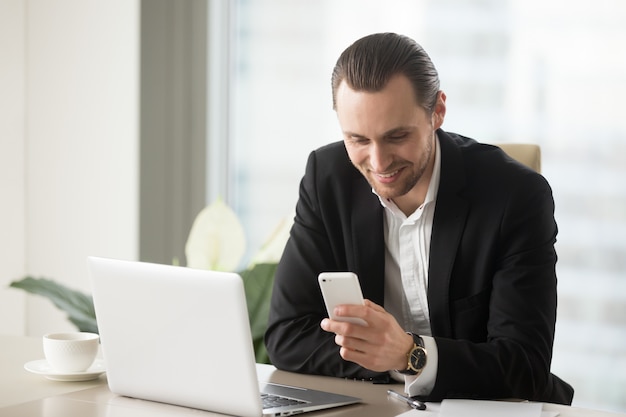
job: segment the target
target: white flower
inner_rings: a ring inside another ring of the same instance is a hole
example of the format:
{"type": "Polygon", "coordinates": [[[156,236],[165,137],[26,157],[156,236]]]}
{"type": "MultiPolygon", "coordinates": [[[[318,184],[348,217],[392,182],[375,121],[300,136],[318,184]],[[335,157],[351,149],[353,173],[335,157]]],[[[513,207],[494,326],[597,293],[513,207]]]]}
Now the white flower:
{"type": "Polygon", "coordinates": [[[202,269],[226,271],[233,271],[238,267],[245,252],[246,241],[243,227],[233,210],[219,199],[203,209],[197,216],[192,226],[185,248],[188,267],[202,269]]]}

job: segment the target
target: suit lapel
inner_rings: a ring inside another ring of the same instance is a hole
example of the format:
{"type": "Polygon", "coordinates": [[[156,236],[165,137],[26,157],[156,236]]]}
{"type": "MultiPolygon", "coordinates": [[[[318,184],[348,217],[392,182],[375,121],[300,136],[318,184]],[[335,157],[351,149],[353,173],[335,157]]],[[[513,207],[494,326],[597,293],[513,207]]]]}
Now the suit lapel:
{"type": "Polygon", "coordinates": [[[468,208],[468,201],[461,195],[465,185],[464,164],[459,147],[455,145],[453,139],[441,130],[437,132],[440,140],[441,158],[441,174],[433,224],[430,253],[429,269],[428,299],[430,312],[432,333],[436,336],[451,337],[452,333],[449,304],[449,288],[452,270],[467,214],[468,208]]]}
{"type": "Polygon", "coordinates": [[[373,192],[368,182],[358,173],[359,178],[355,180],[352,190],[354,203],[351,209],[351,234],[350,239],[353,243],[353,265],[356,265],[362,288],[365,297],[380,305],[384,304],[384,278],[384,256],[385,250],[383,220],[383,209],[377,197],[373,192]]]}

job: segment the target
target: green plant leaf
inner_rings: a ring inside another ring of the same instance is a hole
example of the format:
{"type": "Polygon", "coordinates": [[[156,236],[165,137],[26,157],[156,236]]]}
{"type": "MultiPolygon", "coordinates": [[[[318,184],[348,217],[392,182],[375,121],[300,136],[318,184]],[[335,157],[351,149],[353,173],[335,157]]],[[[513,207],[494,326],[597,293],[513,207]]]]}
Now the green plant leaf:
{"type": "Polygon", "coordinates": [[[79,291],[71,289],[50,279],[40,278],[35,278],[28,276],[20,280],[12,282],[9,287],[21,289],[32,294],[39,295],[49,299],[57,308],[67,313],[69,321],[75,325],[79,331],[98,333],[94,307],[92,297],[79,291]]]}
{"type": "Polygon", "coordinates": [[[273,286],[275,272],[277,267],[277,263],[262,263],[253,265],[240,273],[243,280],[245,291],[251,330],[256,359],[257,363],[269,363],[269,359],[264,342],[264,336],[268,320],[271,294],[273,286]]]}

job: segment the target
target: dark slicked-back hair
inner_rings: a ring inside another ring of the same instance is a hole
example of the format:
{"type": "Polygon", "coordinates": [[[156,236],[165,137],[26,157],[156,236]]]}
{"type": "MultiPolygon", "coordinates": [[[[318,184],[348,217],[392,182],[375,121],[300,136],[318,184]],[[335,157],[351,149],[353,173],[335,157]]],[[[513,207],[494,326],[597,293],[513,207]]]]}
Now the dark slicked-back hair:
{"type": "Polygon", "coordinates": [[[393,33],[379,33],[366,36],[356,41],[343,52],[339,58],[332,73],[332,86],[333,108],[336,109],[336,93],[341,82],[345,81],[350,88],[356,91],[378,92],[383,89],[388,82],[393,76],[401,74],[406,76],[412,83],[417,103],[431,113],[437,100],[440,84],[437,71],[429,57],[422,47],[411,38],[393,33]]]}

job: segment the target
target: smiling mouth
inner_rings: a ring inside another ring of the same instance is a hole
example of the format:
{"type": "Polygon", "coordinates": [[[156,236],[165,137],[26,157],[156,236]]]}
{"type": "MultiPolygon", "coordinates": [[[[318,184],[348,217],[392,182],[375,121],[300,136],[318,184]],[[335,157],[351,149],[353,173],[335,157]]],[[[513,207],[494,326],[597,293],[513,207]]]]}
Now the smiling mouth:
{"type": "Polygon", "coordinates": [[[399,171],[400,170],[397,170],[390,173],[384,174],[375,174],[379,177],[384,178],[390,178],[396,175],[399,171]]]}
{"type": "Polygon", "coordinates": [[[401,169],[397,169],[397,170],[391,172],[385,173],[373,173],[375,177],[379,180],[379,182],[385,183],[389,183],[394,181],[394,180],[398,175],[400,173],[401,169]]]}

